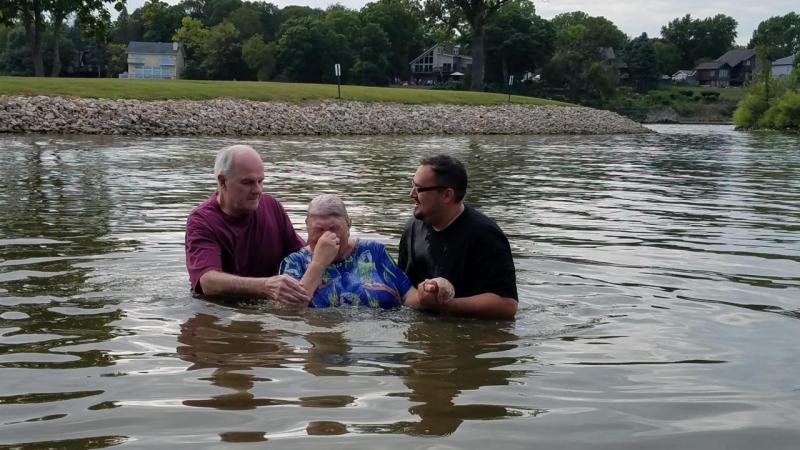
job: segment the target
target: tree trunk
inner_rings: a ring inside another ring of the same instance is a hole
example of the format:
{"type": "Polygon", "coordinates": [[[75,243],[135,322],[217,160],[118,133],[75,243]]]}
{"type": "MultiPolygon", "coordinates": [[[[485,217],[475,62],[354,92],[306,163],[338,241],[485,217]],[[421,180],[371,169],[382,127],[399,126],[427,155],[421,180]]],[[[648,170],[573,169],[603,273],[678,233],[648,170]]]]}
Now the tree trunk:
{"type": "Polygon", "coordinates": [[[52,64],[51,77],[59,77],[62,66],[60,58],[60,40],[63,21],[62,17],[56,16],[53,20],[53,60],[52,64]]]}
{"type": "Polygon", "coordinates": [[[45,76],[45,72],[41,50],[41,33],[43,30],[43,23],[40,0],[33,0],[31,9],[23,7],[21,16],[26,33],[26,38],[31,52],[34,69],[34,76],[41,77],[45,76]]]}
{"type": "Polygon", "coordinates": [[[484,27],[482,23],[473,24],[473,30],[471,42],[472,67],[471,74],[471,84],[470,89],[473,91],[483,91],[484,87],[484,27]]]}

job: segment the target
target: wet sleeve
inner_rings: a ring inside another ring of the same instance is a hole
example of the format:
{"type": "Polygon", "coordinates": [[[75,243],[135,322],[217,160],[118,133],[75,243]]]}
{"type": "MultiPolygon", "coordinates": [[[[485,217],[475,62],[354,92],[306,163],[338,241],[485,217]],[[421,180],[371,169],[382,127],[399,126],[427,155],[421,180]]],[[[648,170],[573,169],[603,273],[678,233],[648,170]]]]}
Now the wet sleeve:
{"type": "Polygon", "coordinates": [[[307,268],[302,257],[300,257],[299,253],[295,252],[285,257],[280,264],[278,273],[288,275],[298,280],[301,280],[307,268]]]}
{"type": "Polygon", "coordinates": [[[386,249],[382,244],[378,244],[381,248],[379,252],[384,281],[388,284],[392,284],[399,293],[401,298],[404,297],[411,287],[411,283],[407,275],[400,269],[386,249]]]}
{"type": "Polygon", "coordinates": [[[408,236],[410,228],[407,224],[404,230],[403,234],[401,236],[399,244],[398,257],[397,265],[399,266],[402,271],[407,271],[408,255],[408,236]]]}
{"type": "Polygon", "coordinates": [[[201,218],[194,215],[190,215],[187,221],[185,236],[185,261],[190,280],[192,291],[198,294],[202,294],[202,290],[199,284],[200,278],[209,271],[213,270],[222,271],[221,251],[220,246],[214,234],[206,222],[201,218]]]}
{"type": "Polygon", "coordinates": [[[476,246],[475,251],[468,259],[472,266],[470,272],[472,280],[476,281],[477,292],[491,292],[503,297],[511,298],[518,300],[516,281],[515,268],[509,242],[505,236],[500,231],[493,233],[485,233],[476,246]]]}

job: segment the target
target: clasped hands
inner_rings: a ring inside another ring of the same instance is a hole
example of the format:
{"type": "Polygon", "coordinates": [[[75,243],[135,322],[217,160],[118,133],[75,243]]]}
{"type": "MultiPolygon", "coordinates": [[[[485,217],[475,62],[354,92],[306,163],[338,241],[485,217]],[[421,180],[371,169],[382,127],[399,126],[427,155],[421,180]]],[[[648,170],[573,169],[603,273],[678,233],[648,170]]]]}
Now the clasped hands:
{"type": "Polygon", "coordinates": [[[449,302],[454,298],[454,289],[452,284],[445,278],[438,277],[431,279],[427,279],[420,283],[417,290],[418,294],[420,308],[439,311],[444,309],[449,302]]]}

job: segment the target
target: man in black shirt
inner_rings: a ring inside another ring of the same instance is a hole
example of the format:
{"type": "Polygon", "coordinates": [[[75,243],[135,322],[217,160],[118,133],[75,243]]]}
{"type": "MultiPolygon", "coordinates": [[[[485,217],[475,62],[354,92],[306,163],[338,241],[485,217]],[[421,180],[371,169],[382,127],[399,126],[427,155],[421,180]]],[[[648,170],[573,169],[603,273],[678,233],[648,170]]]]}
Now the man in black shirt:
{"type": "Polygon", "coordinates": [[[481,212],[463,204],[467,186],[467,174],[462,162],[449,156],[439,155],[422,160],[413,178],[409,196],[415,200],[413,218],[409,220],[400,241],[398,265],[406,272],[414,286],[427,279],[442,277],[450,281],[455,289],[455,298],[447,300],[447,296],[438,296],[438,300],[420,306],[436,311],[476,317],[497,318],[513,318],[517,310],[518,300],[514,265],[508,240],[498,226],[481,212]]]}

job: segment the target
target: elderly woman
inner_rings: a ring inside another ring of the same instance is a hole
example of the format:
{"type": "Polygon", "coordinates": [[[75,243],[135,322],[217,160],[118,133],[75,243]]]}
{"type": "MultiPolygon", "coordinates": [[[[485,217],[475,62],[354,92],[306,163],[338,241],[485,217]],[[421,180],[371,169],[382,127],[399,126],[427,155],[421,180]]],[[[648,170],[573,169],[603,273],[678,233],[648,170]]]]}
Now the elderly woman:
{"type": "Polygon", "coordinates": [[[381,243],[350,237],[351,221],[342,200],[335,194],[323,194],[316,197],[310,202],[306,219],[308,234],[307,246],[287,256],[280,264],[279,272],[297,278],[312,297],[308,307],[325,307],[345,305],[362,305],[374,307],[391,308],[402,304],[422,309],[431,304],[449,301],[453,296],[453,286],[443,278],[422,281],[419,291],[413,287],[405,273],[399,268],[381,243]]]}

